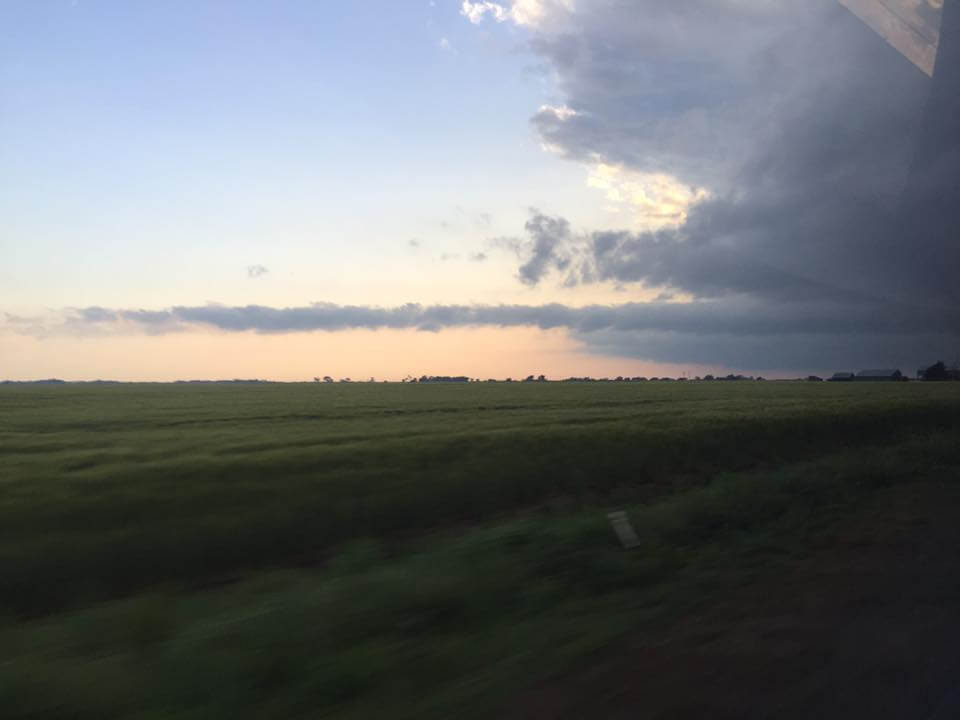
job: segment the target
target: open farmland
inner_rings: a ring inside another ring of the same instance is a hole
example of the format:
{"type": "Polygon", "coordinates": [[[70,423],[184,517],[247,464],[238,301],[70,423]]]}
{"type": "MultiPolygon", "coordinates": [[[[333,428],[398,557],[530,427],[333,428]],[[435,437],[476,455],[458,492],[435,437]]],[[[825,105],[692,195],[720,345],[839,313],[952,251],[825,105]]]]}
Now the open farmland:
{"type": "Polygon", "coordinates": [[[921,487],[954,479],[960,466],[960,384],[716,383],[398,385],[390,384],[8,386],[0,388],[0,628],[0,704],[18,717],[212,717],[371,716],[385,708],[402,717],[482,715],[583,663],[583,659],[652,623],[677,622],[698,600],[774,573],[816,538],[890,488],[921,487]],[[628,553],[619,548],[604,515],[611,509],[627,509],[640,533],[641,547],[628,553]]]}

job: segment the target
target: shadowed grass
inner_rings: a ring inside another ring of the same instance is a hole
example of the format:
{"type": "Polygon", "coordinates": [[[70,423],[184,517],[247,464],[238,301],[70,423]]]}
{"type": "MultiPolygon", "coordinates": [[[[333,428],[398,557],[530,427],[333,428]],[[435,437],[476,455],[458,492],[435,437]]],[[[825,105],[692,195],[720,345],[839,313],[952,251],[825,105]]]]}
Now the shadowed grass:
{"type": "Polygon", "coordinates": [[[625,632],[693,610],[717,582],[734,584],[758,567],[769,568],[776,557],[802,552],[808,539],[878,488],[903,483],[954,479],[960,466],[960,446],[956,429],[902,437],[896,442],[840,452],[773,470],[721,474],[702,486],[627,509],[642,541],[638,549],[625,553],[618,545],[600,506],[559,513],[543,507],[524,516],[463,531],[428,534],[393,546],[369,537],[344,544],[322,569],[266,573],[239,584],[192,594],[170,588],[30,622],[0,624],[0,707],[16,709],[10,717],[94,718],[193,717],[373,717],[388,711],[393,717],[496,717],[498,707],[512,692],[566,667],[625,632]]]}

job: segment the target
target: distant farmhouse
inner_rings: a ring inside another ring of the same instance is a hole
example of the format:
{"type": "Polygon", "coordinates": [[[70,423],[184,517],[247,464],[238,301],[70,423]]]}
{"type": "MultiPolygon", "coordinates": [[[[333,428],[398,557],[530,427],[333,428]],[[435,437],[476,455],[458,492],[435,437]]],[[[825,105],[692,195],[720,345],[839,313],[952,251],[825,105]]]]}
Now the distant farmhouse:
{"type": "Polygon", "coordinates": [[[855,377],[855,374],[851,372],[836,372],[828,381],[835,382],[846,382],[853,381],[855,377]]]}
{"type": "Polygon", "coordinates": [[[872,370],[862,370],[857,373],[855,377],[855,381],[902,381],[904,377],[899,369],[876,369],[872,370]]]}

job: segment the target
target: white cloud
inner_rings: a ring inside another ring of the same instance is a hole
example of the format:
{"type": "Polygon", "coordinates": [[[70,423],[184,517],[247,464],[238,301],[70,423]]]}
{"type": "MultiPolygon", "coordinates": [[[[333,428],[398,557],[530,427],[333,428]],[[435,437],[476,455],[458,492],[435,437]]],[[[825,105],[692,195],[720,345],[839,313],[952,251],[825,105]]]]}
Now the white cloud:
{"type": "Polygon", "coordinates": [[[510,21],[519,26],[530,26],[535,27],[542,24],[551,10],[573,10],[573,0],[513,0],[509,7],[487,0],[476,2],[464,0],[461,6],[461,14],[474,24],[480,24],[488,14],[498,23],[510,21]]]}
{"type": "Polygon", "coordinates": [[[511,9],[511,18],[517,25],[537,25],[542,19],[545,12],[544,3],[540,0],[515,0],[511,9]]]}
{"type": "Polygon", "coordinates": [[[251,265],[246,268],[247,276],[252,279],[258,278],[268,273],[269,273],[269,269],[263,265],[258,264],[254,265],[251,265]]]}
{"type": "Polygon", "coordinates": [[[565,105],[561,106],[542,105],[539,110],[540,113],[548,113],[553,115],[558,120],[565,121],[580,114],[575,110],[565,105]]]}
{"type": "Polygon", "coordinates": [[[503,6],[489,1],[475,2],[464,0],[461,7],[461,14],[467,18],[471,23],[478,24],[482,22],[485,15],[489,13],[497,22],[502,22],[508,19],[509,13],[507,9],[503,6]]]}
{"type": "Polygon", "coordinates": [[[587,186],[603,191],[611,204],[609,208],[614,212],[632,213],[634,230],[656,230],[666,227],[676,227],[686,222],[689,210],[698,203],[710,197],[710,193],[704,188],[691,187],[675,177],[665,173],[648,173],[632,171],[618,165],[599,163],[590,167],[587,186]]]}

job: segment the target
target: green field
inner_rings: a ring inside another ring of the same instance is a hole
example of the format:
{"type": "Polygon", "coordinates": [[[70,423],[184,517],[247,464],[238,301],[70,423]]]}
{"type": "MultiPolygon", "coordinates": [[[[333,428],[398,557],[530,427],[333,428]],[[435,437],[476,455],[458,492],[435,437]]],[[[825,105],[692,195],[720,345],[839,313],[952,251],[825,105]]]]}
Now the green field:
{"type": "Polygon", "coordinates": [[[673,616],[719,581],[768,568],[879,488],[954,477],[960,467],[960,383],[688,383],[402,385],[398,384],[88,385],[0,386],[0,697],[5,717],[364,717],[491,716],[529,686],[571,669],[628,632],[673,616]],[[612,509],[628,509],[643,545],[631,553],[621,550],[605,518],[612,509]]]}

